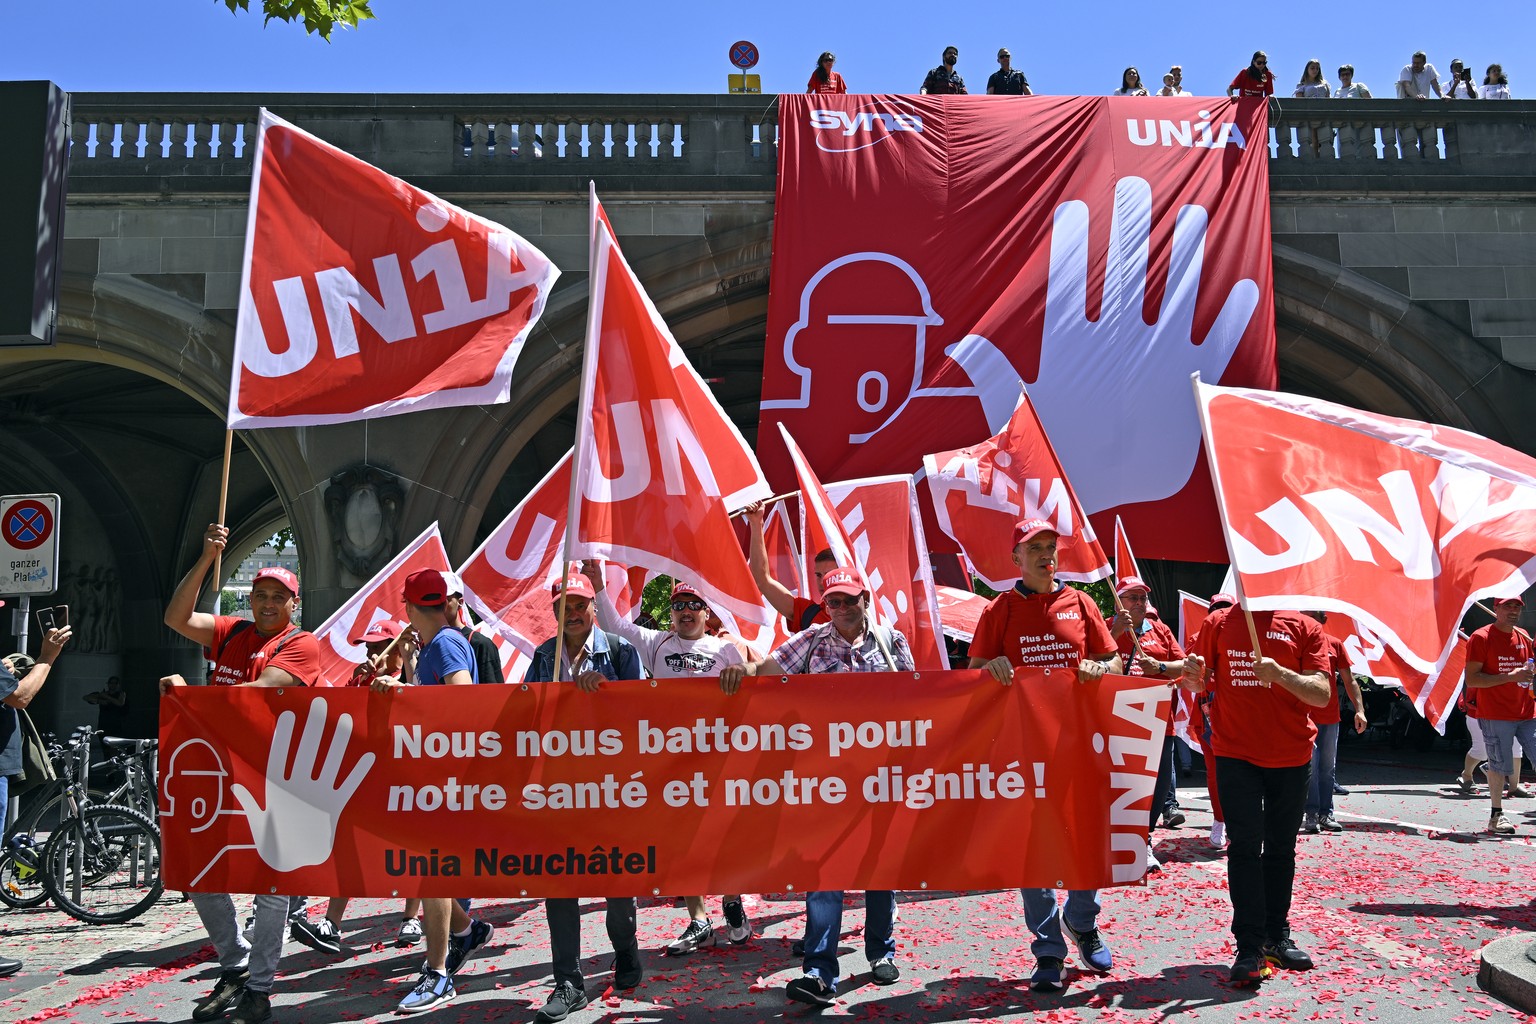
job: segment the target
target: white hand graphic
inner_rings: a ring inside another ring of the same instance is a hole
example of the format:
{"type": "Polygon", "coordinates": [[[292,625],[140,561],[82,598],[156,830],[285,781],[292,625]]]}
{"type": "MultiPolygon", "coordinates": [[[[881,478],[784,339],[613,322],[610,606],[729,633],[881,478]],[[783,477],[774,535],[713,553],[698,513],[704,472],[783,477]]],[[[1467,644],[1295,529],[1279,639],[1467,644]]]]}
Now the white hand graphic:
{"type": "Polygon", "coordinates": [[[337,720],[335,734],[322,766],[318,764],[322,737],[326,724],[327,701],[321,697],[312,701],[291,774],[285,774],[296,718],[294,712],[286,711],[278,719],[267,767],[266,805],[263,809],[243,785],[232,786],[232,792],[249,821],[258,854],[267,865],[277,871],[288,871],[325,862],[330,856],[340,815],[375,761],[373,753],[364,753],[345,780],[338,785],[337,780],[352,730],[351,716],[345,713],[337,720]]]}
{"type": "Polygon", "coordinates": [[[1219,381],[1257,306],[1260,290],[1251,278],[1235,283],[1205,340],[1196,345],[1192,328],[1205,252],[1207,211],[1191,204],[1178,211],[1172,242],[1168,285],[1157,320],[1150,325],[1142,318],[1148,271],[1152,199],[1147,181],[1128,176],[1117,183],[1101,312],[1097,322],[1086,319],[1089,211],[1082,201],[1065,202],[1055,210],[1039,375],[1029,394],[1087,511],[1164,498],[1177,492],[1187,480],[1199,451],[1200,431],[1196,409],[1189,397],[1189,375],[1197,370],[1209,382],[1219,381]]]}

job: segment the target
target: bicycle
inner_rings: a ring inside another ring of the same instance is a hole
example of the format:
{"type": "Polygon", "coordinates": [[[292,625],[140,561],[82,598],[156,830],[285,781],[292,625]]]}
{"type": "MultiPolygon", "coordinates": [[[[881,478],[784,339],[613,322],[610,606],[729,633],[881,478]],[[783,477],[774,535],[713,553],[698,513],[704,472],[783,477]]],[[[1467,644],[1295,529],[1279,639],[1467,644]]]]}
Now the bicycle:
{"type": "Polygon", "coordinates": [[[69,915],[89,923],[114,923],[132,920],[155,903],[163,892],[161,869],[161,838],[157,826],[146,816],[128,806],[108,805],[85,807],[78,818],[71,819],[49,836],[41,857],[43,886],[54,903],[69,915]]]}
{"type": "Polygon", "coordinates": [[[47,737],[48,752],[58,777],[22,799],[30,805],[6,832],[0,854],[0,902],[17,909],[34,908],[49,899],[43,883],[41,854],[48,836],[65,822],[78,817],[86,805],[106,801],[108,793],[89,789],[89,768],[88,729],[83,727],[75,733],[67,750],[53,735],[47,737]]]}

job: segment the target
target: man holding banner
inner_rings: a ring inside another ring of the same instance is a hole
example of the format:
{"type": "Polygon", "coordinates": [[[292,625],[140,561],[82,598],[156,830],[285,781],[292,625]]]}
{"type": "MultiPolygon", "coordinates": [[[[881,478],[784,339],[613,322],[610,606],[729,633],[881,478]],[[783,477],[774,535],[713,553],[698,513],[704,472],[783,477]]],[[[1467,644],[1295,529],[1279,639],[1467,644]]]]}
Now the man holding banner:
{"type": "MultiPolygon", "coordinates": [[[[837,568],[822,576],[823,604],[832,621],[795,634],[761,664],[732,666],[721,672],[721,684],[728,694],[736,692],[745,676],[853,672],[912,672],[915,666],[906,638],[897,630],[872,624],[869,592],[863,580],[851,569],[837,568]]],[[[807,913],[803,975],[786,985],[788,998],[822,1008],[835,1002],[839,966],[837,952],[845,893],[841,891],[812,891],[806,897],[807,913]]],[[[866,891],[865,898],[866,917],[864,946],[873,981],[882,985],[894,984],[901,976],[894,959],[895,894],[891,891],[866,891]]]]}
{"type": "MultiPolygon", "coordinates": [[[[1012,558],[1022,577],[1017,586],[998,596],[981,614],[970,649],[970,668],[986,668],[1002,685],[1012,685],[1015,668],[1074,669],[1081,683],[1096,682],[1106,674],[1119,674],[1123,668],[1115,641],[1097,606],[1086,593],[1056,582],[1058,534],[1051,521],[1027,518],[1014,527],[1012,558]]],[[[1097,890],[1068,890],[1064,913],[1053,889],[1022,888],[1027,928],[1035,935],[1030,948],[1038,963],[1031,977],[1031,989],[1040,993],[1063,989],[1063,965],[1067,948],[1062,934],[1063,924],[1075,943],[1084,966],[1101,974],[1112,969],[1112,955],[1096,927],[1100,905],[1097,890]]]]}

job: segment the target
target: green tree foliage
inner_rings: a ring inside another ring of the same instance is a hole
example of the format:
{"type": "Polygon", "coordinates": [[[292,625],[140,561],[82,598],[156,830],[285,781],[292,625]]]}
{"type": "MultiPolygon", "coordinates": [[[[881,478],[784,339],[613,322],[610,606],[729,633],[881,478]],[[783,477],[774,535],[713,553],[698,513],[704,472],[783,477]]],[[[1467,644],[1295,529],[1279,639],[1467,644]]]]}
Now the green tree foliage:
{"type": "MultiPolygon", "coordinates": [[[[277,20],[292,23],[301,21],[307,33],[316,34],[329,41],[333,30],[338,25],[354,29],[360,22],[375,18],[369,6],[369,0],[261,0],[266,22],[277,20]]],[[[249,10],[250,0],[222,0],[232,13],[249,10]]]]}

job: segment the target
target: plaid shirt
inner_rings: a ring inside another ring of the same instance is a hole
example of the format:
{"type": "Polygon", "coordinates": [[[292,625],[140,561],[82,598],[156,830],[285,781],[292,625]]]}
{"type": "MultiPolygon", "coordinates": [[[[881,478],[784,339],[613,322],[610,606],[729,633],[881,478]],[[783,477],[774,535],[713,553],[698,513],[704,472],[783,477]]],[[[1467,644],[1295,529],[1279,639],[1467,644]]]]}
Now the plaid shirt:
{"type": "MultiPolygon", "coordinates": [[[[818,674],[848,671],[857,672],[884,672],[892,670],[871,630],[866,628],[856,647],[844,639],[832,623],[813,626],[795,635],[773,652],[773,658],[787,674],[818,674]]],[[[899,630],[890,629],[890,647],[895,671],[913,671],[915,666],[906,638],[899,630]]]]}

